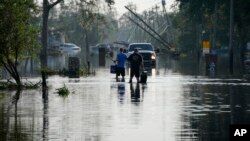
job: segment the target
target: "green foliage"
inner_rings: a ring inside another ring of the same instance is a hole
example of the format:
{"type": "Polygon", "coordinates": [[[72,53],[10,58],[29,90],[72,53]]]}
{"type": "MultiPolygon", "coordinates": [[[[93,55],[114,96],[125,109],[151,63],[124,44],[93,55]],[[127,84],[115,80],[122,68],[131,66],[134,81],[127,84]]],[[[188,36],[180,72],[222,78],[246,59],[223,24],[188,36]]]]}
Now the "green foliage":
{"type": "Polygon", "coordinates": [[[0,54],[0,64],[6,68],[7,70],[16,81],[16,82],[20,84],[20,77],[17,70],[17,66],[19,61],[25,58],[26,55],[35,52],[37,46],[36,45],[38,31],[37,28],[30,23],[31,16],[34,11],[36,11],[36,7],[33,2],[33,0],[0,0],[0,20],[1,18],[0,25],[0,43],[1,47],[0,54]]]}
{"type": "MultiPolygon", "coordinates": [[[[205,31],[209,33],[210,37],[216,36],[216,46],[228,45],[229,25],[229,20],[230,0],[219,0],[221,1],[215,0],[176,0],[179,4],[179,11],[176,18],[179,29],[181,33],[185,32],[189,32],[193,36],[198,36],[194,34],[196,34],[205,31]],[[216,32],[212,32],[215,25],[216,32]],[[217,21],[216,19],[217,16],[217,21]]],[[[250,40],[250,33],[245,31],[250,31],[250,11],[249,13],[250,1],[248,0],[234,0],[234,26],[236,30],[234,30],[235,40],[241,45],[245,46],[246,42],[250,40]]],[[[188,42],[197,42],[197,38],[193,38],[196,40],[191,40],[188,42]]],[[[179,39],[185,37],[181,34],[179,39]]],[[[187,42],[181,45],[189,44],[187,42]]]]}
{"type": "Polygon", "coordinates": [[[37,28],[30,24],[30,20],[32,12],[35,8],[35,5],[33,5],[33,0],[14,0],[10,1],[6,0],[2,0],[0,3],[0,20],[1,18],[0,27],[0,37],[1,49],[0,54],[2,62],[3,60],[8,58],[15,59],[15,58],[20,59],[21,55],[25,54],[26,52],[32,50],[36,50],[33,48],[36,43],[37,35],[38,31],[37,28]]]}
{"type": "Polygon", "coordinates": [[[65,97],[69,95],[70,92],[69,91],[65,84],[64,85],[64,86],[60,88],[56,89],[58,94],[61,96],[65,97]]]}
{"type": "MultiPolygon", "coordinates": [[[[85,37],[87,33],[89,37],[88,39],[89,45],[95,45],[99,42],[104,42],[105,40],[109,40],[108,35],[116,31],[118,27],[118,23],[114,18],[114,14],[109,8],[105,7],[101,1],[95,0],[86,2],[85,0],[82,0],[78,3],[71,2],[68,4],[61,2],[60,5],[60,9],[53,8],[50,15],[50,19],[49,26],[52,32],[54,31],[59,32],[64,34],[65,38],[65,42],[72,42],[82,47],[83,52],[87,52],[84,51],[86,43],[85,37]]],[[[112,0],[108,2],[112,4],[112,0]]]]}

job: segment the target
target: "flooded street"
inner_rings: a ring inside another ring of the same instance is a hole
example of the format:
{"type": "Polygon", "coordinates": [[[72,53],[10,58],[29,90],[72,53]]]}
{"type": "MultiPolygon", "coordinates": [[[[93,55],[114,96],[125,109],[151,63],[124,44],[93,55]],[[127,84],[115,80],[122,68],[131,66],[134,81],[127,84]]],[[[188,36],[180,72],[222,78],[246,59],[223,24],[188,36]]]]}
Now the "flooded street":
{"type": "Polygon", "coordinates": [[[250,0],[133,0],[1,0],[0,5],[0,100],[0,141],[236,141],[250,141],[250,22],[250,0]],[[137,76],[141,76],[140,80],[136,77],[131,84],[130,73],[137,76]],[[118,80],[115,73],[122,75],[118,80]]]}
{"type": "Polygon", "coordinates": [[[159,70],[153,70],[152,75],[148,76],[148,80],[147,84],[136,84],[135,79],[133,84],[128,83],[129,76],[127,74],[124,82],[115,82],[115,75],[109,73],[109,68],[101,68],[96,71],[96,76],[82,77],[79,79],[70,79],[66,77],[53,76],[48,78],[49,86],[49,96],[47,101],[43,101],[41,90],[23,90],[18,97],[14,91],[4,91],[0,93],[0,139],[8,141],[11,140],[26,141],[33,140],[63,140],[76,141],[80,140],[85,141],[189,141],[193,140],[212,141],[220,141],[229,140],[229,124],[250,123],[250,98],[249,93],[250,87],[250,83],[242,79],[234,78],[209,78],[205,76],[184,74],[169,68],[167,65],[160,64],[159,70]],[[71,92],[68,97],[61,97],[56,93],[56,89],[61,88],[65,84],[71,92]]]}

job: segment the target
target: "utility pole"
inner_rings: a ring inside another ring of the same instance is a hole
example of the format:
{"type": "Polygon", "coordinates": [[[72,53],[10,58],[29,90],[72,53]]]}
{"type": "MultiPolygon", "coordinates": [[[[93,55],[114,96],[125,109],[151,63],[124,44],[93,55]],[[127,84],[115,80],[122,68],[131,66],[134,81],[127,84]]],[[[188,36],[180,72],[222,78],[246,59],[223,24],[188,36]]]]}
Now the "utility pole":
{"type": "Polygon", "coordinates": [[[172,21],[171,23],[170,18],[168,14],[165,6],[166,4],[165,0],[162,0],[163,15],[164,15],[166,21],[168,26],[170,27],[166,29],[167,37],[167,41],[172,44],[174,43],[174,39],[172,29],[171,31],[172,25],[172,21]]]}
{"type": "Polygon", "coordinates": [[[230,0],[230,28],[229,43],[229,66],[230,74],[233,75],[233,57],[234,59],[233,54],[233,45],[232,47],[233,40],[232,42],[233,38],[233,26],[234,12],[234,8],[233,10],[234,6],[234,1],[232,0],[230,0]]]}
{"type": "MultiPolygon", "coordinates": [[[[155,6],[153,9],[153,11],[155,11],[154,15],[155,14],[154,20],[157,24],[157,28],[160,24],[159,21],[159,16],[158,12],[160,12],[158,10],[160,7],[156,5],[155,6]]],[[[155,28],[155,27],[154,26],[154,28],[155,28]]]]}
{"type": "MultiPolygon", "coordinates": [[[[164,42],[165,46],[169,49],[171,48],[171,45],[166,41],[164,41],[166,40],[162,37],[150,26],[139,16],[134,12],[126,6],[125,7],[128,11],[129,9],[130,14],[131,13],[138,19],[149,29],[163,42],[164,42]]],[[[130,19],[133,23],[133,19],[132,21],[130,17],[130,19]]]]}
{"type": "Polygon", "coordinates": [[[212,48],[211,47],[210,52],[211,52],[211,49],[213,49],[217,48],[216,47],[216,39],[217,35],[216,37],[217,29],[217,19],[218,21],[217,16],[217,11],[218,7],[217,0],[214,0],[215,3],[214,8],[213,18],[214,16],[213,20],[214,18],[213,23],[213,35],[212,44],[212,48]]]}
{"type": "Polygon", "coordinates": [[[134,20],[132,18],[128,17],[127,18],[139,27],[147,33],[152,37],[158,41],[164,46],[168,47],[169,50],[170,48],[171,47],[167,44],[165,44],[167,43],[163,41],[159,38],[155,37],[152,33],[147,30],[142,26],[134,20]]]}

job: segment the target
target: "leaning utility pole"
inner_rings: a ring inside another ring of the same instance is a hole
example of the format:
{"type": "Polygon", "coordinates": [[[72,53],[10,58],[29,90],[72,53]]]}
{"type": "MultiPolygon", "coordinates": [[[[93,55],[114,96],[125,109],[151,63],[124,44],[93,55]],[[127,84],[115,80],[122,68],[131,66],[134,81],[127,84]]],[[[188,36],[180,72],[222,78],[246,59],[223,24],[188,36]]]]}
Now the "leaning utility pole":
{"type": "Polygon", "coordinates": [[[172,29],[172,23],[168,14],[165,5],[166,7],[166,3],[165,0],[162,0],[163,15],[164,15],[167,25],[169,28],[166,28],[167,37],[167,41],[171,43],[172,45],[174,43],[174,39],[172,29]]]}
{"type": "MultiPolygon", "coordinates": [[[[138,23],[131,18],[129,17],[127,17],[127,18],[139,27],[144,31],[150,35],[152,37],[158,41],[164,46],[168,47],[168,44],[167,44],[158,38],[154,36],[151,32],[148,31],[138,23]]],[[[169,47],[168,49],[170,49],[169,47]]]]}
{"type": "Polygon", "coordinates": [[[158,34],[160,33],[158,33],[150,26],[139,16],[126,6],[125,7],[128,11],[129,9],[129,13],[130,12],[137,18],[149,29],[156,35],[157,35],[159,39],[163,42],[164,42],[164,43],[169,50],[171,47],[171,45],[164,39],[158,34]]]}

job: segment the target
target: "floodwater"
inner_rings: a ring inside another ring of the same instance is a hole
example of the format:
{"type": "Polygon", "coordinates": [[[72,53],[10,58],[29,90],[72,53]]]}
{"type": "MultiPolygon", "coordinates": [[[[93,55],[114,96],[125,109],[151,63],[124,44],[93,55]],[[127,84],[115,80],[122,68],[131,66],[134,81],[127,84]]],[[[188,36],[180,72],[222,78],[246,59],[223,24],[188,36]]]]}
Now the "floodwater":
{"type": "Polygon", "coordinates": [[[7,141],[31,141],[35,140],[56,141],[62,140],[75,141],[193,141],[197,140],[201,141],[224,141],[229,140],[229,124],[250,123],[250,94],[249,96],[250,84],[246,80],[238,78],[225,78],[215,77],[211,78],[200,75],[190,75],[170,68],[179,68],[160,61],[161,64],[157,70],[152,70],[152,74],[148,78],[147,84],[137,84],[135,78],[132,84],[128,83],[128,76],[127,74],[125,82],[116,82],[114,74],[110,74],[108,68],[101,68],[96,71],[96,76],[82,77],[79,79],[70,79],[66,77],[53,76],[48,78],[49,88],[47,101],[42,99],[42,90],[23,90],[22,92],[4,91],[0,92],[0,140],[7,141]],[[65,84],[71,92],[68,97],[62,97],[57,94],[56,89],[61,87],[65,84]]]}

